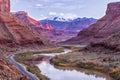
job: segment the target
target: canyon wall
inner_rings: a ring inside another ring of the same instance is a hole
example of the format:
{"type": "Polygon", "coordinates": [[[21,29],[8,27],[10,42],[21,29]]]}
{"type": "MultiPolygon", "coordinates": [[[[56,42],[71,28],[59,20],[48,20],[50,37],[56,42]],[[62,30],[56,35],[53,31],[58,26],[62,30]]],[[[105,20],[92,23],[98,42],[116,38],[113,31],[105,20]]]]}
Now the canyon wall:
{"type": "Polygon", "coordinates": [[[0,0],[0,11],[3,11],[10,12],[10,0],[0,0]]]}
{"type": "Polygon", "coordinates": [[[88,43],[98,41],[107,37],[120,31],[120,2],[115,2],[113,3],[109,3],[106,11],[106,15],[104,16],[100,19],[94,24],[85,29],[83,29],[82,32],[81,30],[77,36],[62,43],[73,44],[90,44],[88,43]]]}

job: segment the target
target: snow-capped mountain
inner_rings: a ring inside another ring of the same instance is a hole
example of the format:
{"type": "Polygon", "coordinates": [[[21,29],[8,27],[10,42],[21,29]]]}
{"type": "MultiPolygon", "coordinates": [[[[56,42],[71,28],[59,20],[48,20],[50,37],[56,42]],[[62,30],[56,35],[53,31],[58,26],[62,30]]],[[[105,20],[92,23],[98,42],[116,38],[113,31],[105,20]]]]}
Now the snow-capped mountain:
{"type": "Polygon", "coordinates": [[[74,20],[70,18],[66,18],[59,16],[53,16],[55,17],[50,17],[45,20],[49,20],[58,21],[64,22],[68,22],[74,20]]]}
{"type": "Polygon", "coordinates": [[[53,20],[56,21],[60,21],[67,22],[72,21],[72,19],[59,17],[54,17],[53,20]]]}
{"type": "Polygon", "coordinates": [[[96,22],[97,20],[93,18],[85,18],[87,17],[73,19],[67,19],[60,17],[53,17],[55,18],[44,19],[46,20],[42,20],[38,21],[41,22],[44,26],[47,21],[49,24],[50,25],[55,29],[58,30],[67,30],[78,31],[82,30],[82,29],[87,27],[92,24],[96,22]]]}

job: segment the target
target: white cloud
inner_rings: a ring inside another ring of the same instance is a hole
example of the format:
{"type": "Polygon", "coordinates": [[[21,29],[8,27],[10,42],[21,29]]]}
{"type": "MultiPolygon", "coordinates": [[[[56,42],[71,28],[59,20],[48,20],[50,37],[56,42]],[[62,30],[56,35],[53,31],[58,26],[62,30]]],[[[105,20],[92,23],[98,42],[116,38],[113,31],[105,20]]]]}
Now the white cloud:
{"type": "Polygon", "coordinates": [[[67,14],[63,13],[58,14],[61,15],[59,16],[67,19],[68,18],[73,19],[78,17],[78,15],[71,13],[65,13],[67,14]]]}
{"type": "Polygon", "coordinates": [[[35,6],[38,8],[43,8],[45,6],[42,4],[36,4],[35,6]]]}
{"type": "Polygon", "coordinates": [[[60,17],[68,19],[73,19],[78,17],[78,15],[73,13],[59,13],[53,12],[49,12],[48,15],[48,17],[60,17]]]}
{"type": "Polygon", "coordinates": [[[53,16],[58,14],[55,12],[50,12],[47,14],[52,15],[53,15],[53,16]]]}

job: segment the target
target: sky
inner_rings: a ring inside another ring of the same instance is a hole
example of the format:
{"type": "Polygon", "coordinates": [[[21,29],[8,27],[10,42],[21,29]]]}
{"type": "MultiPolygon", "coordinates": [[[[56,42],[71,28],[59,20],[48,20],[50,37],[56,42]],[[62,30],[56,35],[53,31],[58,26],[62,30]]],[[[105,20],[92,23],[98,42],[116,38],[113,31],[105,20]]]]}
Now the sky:
{"type": "Polygon", "coordinates": [[[29,16],[30,16],[35,19],[38,20],[40,20],[53,17],[55,16],[58,17],[68,18],[73,19],[79,17],[86,17],[90,18],[92,17],[98,19],[102,17],[105,13],[107,6],[108,3],[112,2],[116,2],[120,1],[120,0],[11,0],[11,12],[23,11],[28,12],[29,16]]]}

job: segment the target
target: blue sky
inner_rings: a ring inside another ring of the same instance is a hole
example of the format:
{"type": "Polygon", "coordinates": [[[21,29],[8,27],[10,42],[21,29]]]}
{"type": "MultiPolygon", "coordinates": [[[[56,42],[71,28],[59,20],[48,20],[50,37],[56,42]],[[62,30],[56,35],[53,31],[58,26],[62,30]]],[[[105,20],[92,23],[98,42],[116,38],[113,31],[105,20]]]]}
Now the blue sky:
{"type": "Polygon", "coordinates": [[[30,16],[37,20],[43,19],[55,16],[58,16],[66,18],[71,18],[84,17],[88,17],[101,18],[105,13],[106,7],[107,9],[107,4],[111,2],[113,2],[120,1],[120,0],[11,0],[11,11],[14,12],[20,11],[24,11],[28,12],[30,16]]]}

